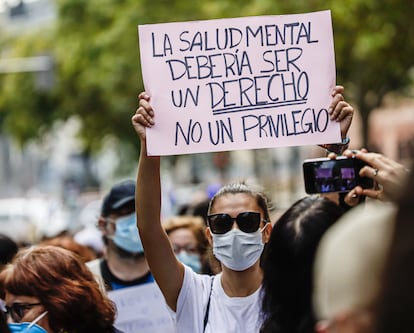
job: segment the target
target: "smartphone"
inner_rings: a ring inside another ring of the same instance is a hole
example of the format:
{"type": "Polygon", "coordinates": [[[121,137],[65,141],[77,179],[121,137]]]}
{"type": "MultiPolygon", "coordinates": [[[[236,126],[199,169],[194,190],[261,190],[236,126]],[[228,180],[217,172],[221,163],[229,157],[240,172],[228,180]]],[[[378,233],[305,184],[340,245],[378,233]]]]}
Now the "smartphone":
{"type": "Polygon", "coordinates": [[[372,188],[374,184],[371,178],[359,176],[359,171],[367,163],[355,158],[349,158],[340,156],[335,160],[327,158],[308,159],[303,161],[303,173],[305,186],[305,190],[308,194],[337,192],[348,192],[358,185],[364,188],[372,188]]]}

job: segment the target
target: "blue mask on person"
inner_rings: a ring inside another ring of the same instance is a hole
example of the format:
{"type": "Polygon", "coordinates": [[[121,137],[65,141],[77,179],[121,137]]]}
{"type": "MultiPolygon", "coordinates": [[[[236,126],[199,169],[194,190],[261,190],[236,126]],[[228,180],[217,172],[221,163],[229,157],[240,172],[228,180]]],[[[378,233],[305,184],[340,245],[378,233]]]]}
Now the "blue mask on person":
{"type": "Polygon", "coordinates": [[[47,314],[47,311],[45,311],[34,320],[30,323],[31,322],[13,323],[9,323],[8,326],[11,333],[48,333],[47,331],[40,326],[35,323],[37,322],[47,314]]]}
{"type": "Polygon", "coordinates": [[[189,253],[183,250],[176,254],[176,258],[181,262],[187,266],[188,266],[195,272],[200,273],[201,271],[201,265],[200,256],[199,254],[195,254],[189,253]]]}
{"type": "Polygon", "coordinates": [[[135,212],[131,214],[117,219],[116,223],[116,227],[115,234],[111,238],[118,247],[128,252],[133,253],[143,253],[144,251],[143,246],[141,241],[136,223],[136,217],[135,212]]]}
{"type": "Polygon", "coordinates": [[[47,331],[38,325],[27,322],[22,322],[24,323],[12,323],[8,324],[9,329],[11,333],[48,333],[47,331]]]}

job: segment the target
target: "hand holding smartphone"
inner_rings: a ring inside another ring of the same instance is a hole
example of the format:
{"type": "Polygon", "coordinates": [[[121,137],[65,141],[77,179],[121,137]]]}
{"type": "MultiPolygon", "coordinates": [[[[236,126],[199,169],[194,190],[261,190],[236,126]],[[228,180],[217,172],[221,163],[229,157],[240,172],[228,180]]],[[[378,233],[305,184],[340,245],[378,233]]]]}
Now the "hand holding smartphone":
{"type": "Polygon", "coordinates": [[[308,159],[303,162],[303,173],[305,186],[305,190],[308,194],[338,192],[346,192],[350,191],[357,186],[361,186],[363,188],[373,188],[373,180],[367,177],[361,177],[359,174],[360,169],[367,164],[359,159],[340,156],[335,159],[324,158],[308,159]]]}

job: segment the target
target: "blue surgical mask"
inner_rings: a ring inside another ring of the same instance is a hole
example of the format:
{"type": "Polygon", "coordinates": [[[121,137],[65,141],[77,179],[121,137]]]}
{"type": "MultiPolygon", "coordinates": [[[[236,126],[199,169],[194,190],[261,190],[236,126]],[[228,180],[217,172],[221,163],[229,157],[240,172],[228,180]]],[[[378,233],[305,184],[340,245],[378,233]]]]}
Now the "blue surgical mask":
{"type": "Polygon", "coordinates": [[[201,265],[200,256],[199,254],[195,254],[189,253],[183,250],[176,254],[176,257],[179,261],[188,266],[195,272],[200,273],[201,271],[201,265]]]}
{"type": "Polygon", "coordinates": [[[45,311],[33,321],[31,323],[27,322],[19,323],[9,323],[8,326],[11,333],[48,333],[47,331],[40,326],[35,323],[37,322],[47,314],[47,311],[45,311]]]}
{"type": "Polygon", "coordinates": [[[8,324],[10,332],[13,333],[49,333],[44,329],[37,324],[33,324],[26,322],[22,322],[24,323],[12,323],[8,324]]]}
{"type": "Polygon", "coordinates": [[[116,227],[115,234],[109,238],[120,248],[128,252],[133,253],[143,253],[144,251],[143,246],[141,241],[136,223],[136,217],[135,212],[131,214],[117,219],[116,223],[116,227]]]}

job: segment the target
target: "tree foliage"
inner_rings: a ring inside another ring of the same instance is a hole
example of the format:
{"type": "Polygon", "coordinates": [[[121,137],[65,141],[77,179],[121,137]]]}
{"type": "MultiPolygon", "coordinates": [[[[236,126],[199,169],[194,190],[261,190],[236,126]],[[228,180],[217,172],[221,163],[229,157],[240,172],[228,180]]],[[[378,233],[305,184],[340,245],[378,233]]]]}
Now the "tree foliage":
{"type": "Polygon", "coordinates": [[[385,95],[391,92],[407,92],[412,85],[413,76],[412,71],[414,64],[414,44],[409,41],[414,33],[414,22],[410,17],[414,10],[414,2],[401,0],[385,1],[378,1],[372,0],[366,1],[355,0],[344,2],[331,2],[334,9],[333,18],[336,39],[337,69],[339,78],[349,87],[356,105],[359,109],[363,118],[364,132],[364,143],[368,143],[367,136],[367,123],[369,114],[371,110],[381,105],[385,95]]]}
{"type": "MultiPolygon", "coordinates": [[[[55,99],[54,94],[43,90],[37,86],[39,77],[37,73],[13,73],[0,76],[0,124],[1,132],[5,132],[13,136],[18,143],[23,143],[32,138],[38,137],[47,132],[53,122],[56,118],[54,113],[55,99]]],[[[51,31],[43,31],[42,38],[36,39],[34,34],[25,35],[14,41],[7,39],[3,39],[1,43],[1,48],[3,51],[3,58],[14,58],[43,55],[44,50],[48,50],[51,46],[51,31]]]]}
{"type": "Polygon", "coordinates": [[[412,18],[414,2],[404,0],[353,0],[345,1],[299,0],[295,1],[251,0],[214,0],[204,1],[174,0],[57,0],[58,16],[56,25],[45,31],[36,31],[2,42],[3,57],[16,57],[51,54],[55,61],[54,75],[56,84],[50,91],[37,89],[34,74],[9,74],[0,77],[0,126],[22,142],[41,136],[58,119],[65,119],[75,115],[81,119],[83,125],[81,134],[86,151],[93,151],[101,147],[104,138],[108,135],[115,136],[121,142],[128,142],[135,146],[137,141],[130,124],[130,118],[137,105],[137,93],[143,89],[140,70],[137,28],[139,24],[260,15],[296,13],[328,9],[332,11],[334,31],[338,82],[345,85],[347,92],[366,119],[369,112],[380,104],[385,94],[392,91],[401,91],[411,84],[409,71],[414,61],[414,44],[409,41],[414,34],[414,24],[412,18]]]}

